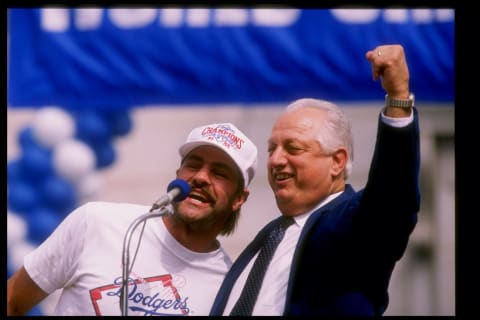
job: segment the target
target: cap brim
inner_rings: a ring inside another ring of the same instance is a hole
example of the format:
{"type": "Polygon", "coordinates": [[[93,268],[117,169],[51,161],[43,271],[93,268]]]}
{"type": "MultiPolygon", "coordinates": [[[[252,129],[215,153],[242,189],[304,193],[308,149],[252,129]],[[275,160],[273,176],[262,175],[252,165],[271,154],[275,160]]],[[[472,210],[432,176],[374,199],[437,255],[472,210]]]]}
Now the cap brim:
{"type": "Polygon", "coordinates": [[[190,152],[194,149],[200,146],[212,146],[217,148],[221,150],[231,157],[226,150],[219,146],[217,143],[205,141],[195,141],[191,142],[188,142],[183,144],[179,149],[179,153],[182,158],[184,157],[190,152]]]}
{"type": "Polygon", "coordinates": [[[240,167],[235,159],[229,154],[227,150],[218,145],[218,143],[206,141],[194,141],[192,142],[188,142],[183,144],[179,149],[179,153],[182,159],[186,156],[194,149],[201,146],[212,146],[222,151],[232,160],[236,167],[245,185],[245,181],[246,177],[243,175],[243,171],[240,167]]]}

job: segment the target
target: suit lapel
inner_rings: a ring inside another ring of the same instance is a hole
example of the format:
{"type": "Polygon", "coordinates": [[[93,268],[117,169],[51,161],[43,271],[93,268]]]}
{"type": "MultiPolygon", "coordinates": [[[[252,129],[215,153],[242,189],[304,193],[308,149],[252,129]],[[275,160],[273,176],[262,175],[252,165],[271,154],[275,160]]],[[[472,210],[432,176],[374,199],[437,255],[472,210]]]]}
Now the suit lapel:
{"type": "Polygon", "coordinates": [[[343,193],[339,196],[328,203],[324,206],[320,208],[313,212],[307,220],[303,228],[295,249],[295,252],[292,260],[292,264],[290,272],[287,291],[286,295],[287,299],[286,300],[285,311],[288,310],[290,303],[293,284],[293,280],[297,271],[297,261],[300,257],[301,247],[303,246],[305,239],[310,233],[311,229],[317,224],[317,222],[330,212],[338,212],[344,210],[339,207],[349,204],[347,200],[352,198],[355,194],[355,191],[350,184],[347,184],[343,193]]]}

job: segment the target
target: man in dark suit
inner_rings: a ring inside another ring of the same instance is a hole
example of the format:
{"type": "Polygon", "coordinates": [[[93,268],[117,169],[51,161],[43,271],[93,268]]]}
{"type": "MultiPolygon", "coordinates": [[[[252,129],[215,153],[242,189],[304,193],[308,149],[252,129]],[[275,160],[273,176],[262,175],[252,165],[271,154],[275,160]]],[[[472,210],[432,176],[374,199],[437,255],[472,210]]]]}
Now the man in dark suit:
{"type": "Polygon", "coordinates": [[[403,47],[399,45],[381,45],[366,53],[366,59],[371,63],[374,80],[381,79],[382,88],[386,91],[385,106],[379,114],[377,138],[367,183],[362,190],[356,191],[346,182],[352,168],[353,142],[350,125],[341,109],[329,102],[315,99],[300,99],[289,105],[274,123],[268,143],[268,178],[282,217],[293,217],[295,222],[286,229],[284,238],[276,249],[266,271],[252,282],[260,287],[258,294],[242,292],[256,258],[278,218],[266,225],[236,260],[223,282],[211,311],[210,315],[284,315],[288,316],[313,315],[338,315],[347,316],[382,315],[388,306],[388,286],[394,266],[404,253],[411,233],[416,225],[420,202],[418,177],[420,161],[418,117],[413,95],[409,90],[409,73],[403,47]],[[254,300],[248,300],[253,294],[254,300]]]}

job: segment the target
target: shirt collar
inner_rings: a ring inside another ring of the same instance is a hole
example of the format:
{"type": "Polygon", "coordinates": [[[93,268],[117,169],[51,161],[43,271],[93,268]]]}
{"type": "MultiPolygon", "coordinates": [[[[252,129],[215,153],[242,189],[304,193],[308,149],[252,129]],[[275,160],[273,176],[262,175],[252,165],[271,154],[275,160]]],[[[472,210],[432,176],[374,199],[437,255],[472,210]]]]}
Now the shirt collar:
{"type": "Polygon", "coordinates": [[[344,190],[341,191],[330,195],[329,196],[317,204],[314,208],[307,212],[300,215],[294,217],[294,220],[297,225],[301,228],[305,225],[306,221],[311,214],[328,203],[330,202],[341,194],[344,190]]]}

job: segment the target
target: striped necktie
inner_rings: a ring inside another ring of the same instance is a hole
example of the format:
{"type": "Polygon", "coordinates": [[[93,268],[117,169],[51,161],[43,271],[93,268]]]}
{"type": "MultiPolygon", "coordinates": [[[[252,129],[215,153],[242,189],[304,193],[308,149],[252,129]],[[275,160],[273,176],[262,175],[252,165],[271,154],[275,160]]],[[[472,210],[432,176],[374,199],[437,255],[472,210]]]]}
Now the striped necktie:
{"type": "Polygon", "coordinates": [[[266,270],[277,247],[281,241],[285,233],[285,231],[295,220],[291,217],[282,217],[270,233],[265,241],[257,258],[249,274],[240,296],[229,315],[237,315],[242,316],[251,315],[260,289],[261,287],[266,270]]]}

